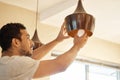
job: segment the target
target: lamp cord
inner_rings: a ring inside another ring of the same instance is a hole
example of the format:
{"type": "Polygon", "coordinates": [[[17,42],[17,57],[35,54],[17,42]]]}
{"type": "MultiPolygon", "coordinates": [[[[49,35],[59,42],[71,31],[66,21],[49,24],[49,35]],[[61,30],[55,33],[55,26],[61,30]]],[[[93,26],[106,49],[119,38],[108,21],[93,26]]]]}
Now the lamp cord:
{"type": "Polygon", "coordinates": [[[37,4],[36,9],[36,23],[35,24],[37,30],[38,22],[38,10],[39,4],[39,0],[37,0],[36,6],[37,4]]]}

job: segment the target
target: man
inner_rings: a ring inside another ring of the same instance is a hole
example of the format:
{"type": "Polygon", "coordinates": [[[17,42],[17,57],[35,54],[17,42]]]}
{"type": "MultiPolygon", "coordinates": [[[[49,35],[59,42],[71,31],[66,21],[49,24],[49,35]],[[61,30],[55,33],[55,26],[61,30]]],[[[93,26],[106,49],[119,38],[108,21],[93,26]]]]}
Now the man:
{"type": "Polygon", "coordinates": [[[76,35],[73,42],[74,44],[71,48],[71,49],[67,51],[63,54],[54,59],[50,60],[46,60],[40,61],[40,59],[44,56],[56,45],[60,42],[69,37],[67,36],[65,36],[66,31],[65,28],[64,24],[63,24],[59,33],[56,39],[55,39],[47,44],[42,46],[43,47],[38,47],[37,49],[33,50],[33,43],[26,29],[23,24],[17,23],[9,23],[5,25],[0,29],[0,45],[2,49],[2,55],[0,59],[0,80],[30,80],[34,78],[38,78],[51,75],[57,73],[64,71],[73,61],[77,55],[78,51],[83,47],[86,42],[88,38],[87,34],[86,33],[81,37],[80,37],[76,35]]]}

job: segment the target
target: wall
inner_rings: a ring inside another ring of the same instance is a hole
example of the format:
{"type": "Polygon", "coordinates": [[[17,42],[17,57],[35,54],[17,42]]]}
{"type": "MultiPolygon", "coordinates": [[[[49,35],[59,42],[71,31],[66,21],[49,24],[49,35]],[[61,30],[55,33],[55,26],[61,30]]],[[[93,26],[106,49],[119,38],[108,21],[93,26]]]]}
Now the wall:
{"type": "Polygon", "coordinates": [[[110,42],[100,39],[96,38],[90,38],[86,45],[81,52],[83,52],[79,55],[84,56],[90,58],[91,58],[103,61],[114,63],[118,64],[120,67],[120,44],[117,44],[110,42]]]}
{"type": "Polygon", "coordinates": [[[31,11],[21,8],[13,6],[8,5],[3,3],[0,3],[0,19],[1,19],[0,23],[0,27],[7,23],[15,22],[19,22],[24,24],[26,26],[28,26],[26,27],[30,30],[28,31],[33,33],[33,29],[35,25],[35,13],[31,11]]]}

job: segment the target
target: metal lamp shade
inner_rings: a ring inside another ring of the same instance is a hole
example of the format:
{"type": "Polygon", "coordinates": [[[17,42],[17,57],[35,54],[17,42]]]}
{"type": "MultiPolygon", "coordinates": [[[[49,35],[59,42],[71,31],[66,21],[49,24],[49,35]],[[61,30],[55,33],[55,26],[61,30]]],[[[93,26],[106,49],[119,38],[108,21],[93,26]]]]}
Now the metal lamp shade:
{"type": "Polygon", "coordinates": [[[40,42],[42,41],[40,41],[37,33],[37,29],[36,29],[32,38],[32,40],[34,43],[33,50],[38,48],[39,47],[43,45],[44,44],[40,42]]]}
{"type": "Polygon", "coordinates": [[[43,45],[43,43],[41,43],[41,41],[39,39],[37,31],[38,19],[38,12],[39,4],[39,0],[37,0],[37,1],[36,5],[37,3],[36,10],[36,28],[34,34],[32,38],[33,44],[34,42],[33,50],[34,50],[43,45]]]}
{"type": "Polygon", "coordinates": [[[81,0],[79,0],[77,7],[73,14],[71,14],[65,17],[65,25],[67,29],[68,35],[71,35],[69,36],[74,37],[77,33],[79,29],[84,29],[87,33],[87,34],[89,37],[92,36],[94,30],[95,24],[95,18],[91,15],[87,13],[86,12],[83,7],[81,0]]]}
{"type": "Polygon", "coordinates": [[[65,21],[66,25],[65,25],[67,29],[68,35],[71,35],[69,36],[74,37],[74,35],[76,35],[79,29],[84,29],[87,33],[88,36],[91,36],[93,34],[94,28],[95,24],[94,26],[95,21],[94,17],[92,15],[84,13],[77,13],[69,15],[65,18],[65,21]]]}

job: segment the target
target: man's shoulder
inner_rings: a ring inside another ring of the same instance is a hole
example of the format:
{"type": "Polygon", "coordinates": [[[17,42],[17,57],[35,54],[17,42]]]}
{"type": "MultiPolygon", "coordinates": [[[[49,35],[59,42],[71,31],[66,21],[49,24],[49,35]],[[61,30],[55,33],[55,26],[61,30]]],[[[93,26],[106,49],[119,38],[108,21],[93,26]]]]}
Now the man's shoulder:
{"type": "Polygon", "coordinates": [[[34,61],[35,60],[30,57],[24,56],[14,56],[8,57],[10,56],[5,56],[0,58],[0,63],[6,64],[9,63],[22,63],[30,61],[34,61]]]}

